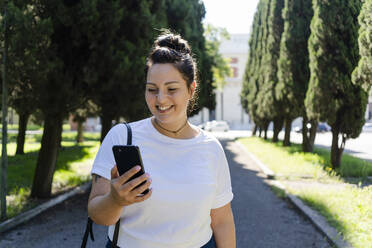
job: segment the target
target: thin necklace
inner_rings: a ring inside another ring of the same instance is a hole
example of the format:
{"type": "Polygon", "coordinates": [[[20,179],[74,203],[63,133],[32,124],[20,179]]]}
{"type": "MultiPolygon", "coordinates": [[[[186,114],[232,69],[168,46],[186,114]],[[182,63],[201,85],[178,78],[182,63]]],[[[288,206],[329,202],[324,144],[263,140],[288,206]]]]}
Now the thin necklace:
{"type": "Polygon", "coordinates": [[[163,127],[157,122],[156,118],[154,118],[154,123],[160,128],[166,131],[174,134],[177,135],[177,133],[181,131],[186,125],[188,122],[187,118],[186,121],[179,129],[175,131],[169,130],[163,127]]]}

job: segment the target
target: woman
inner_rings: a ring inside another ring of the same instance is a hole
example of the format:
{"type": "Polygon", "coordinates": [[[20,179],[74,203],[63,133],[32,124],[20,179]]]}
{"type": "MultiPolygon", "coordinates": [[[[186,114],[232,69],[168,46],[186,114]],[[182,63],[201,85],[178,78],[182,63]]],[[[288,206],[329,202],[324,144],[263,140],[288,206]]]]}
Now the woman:
{"type": "Polygon", "coordinates": [[[97,224],[110,225],[108,233],[109,239],[106,247],[110,247],[115,223],[121,217],[118,246],[122,248],[197,248],[202,247],[235,248],[235,228],[230,203],[233,197],[228,166],[224,152],[219,142],[214,137],[188,122],[187,115],[194,99],[197,86],[196,79],[196,66],[187,42],[178,35],[166,32],[156,40],[147,60],[146,69],[147,76],[145,97],[147,105],[153,116],[130,124],[133,131],[133,144],[139,146],[146,174],[130,181],[127,180],[138,171],[138,165],[120,177],[118,174],[112,151],[112,145],[126,145],[127,133],[125,125],[120,124],[113,127],[106,136],[95,159],[92,170],[93,182],[88,204],[89,215],[97,224]],[[150,187],[149,194],[139,194],[150,187]],[[146,180],[145,184],[135,189],[135,187],[146,180]]]}

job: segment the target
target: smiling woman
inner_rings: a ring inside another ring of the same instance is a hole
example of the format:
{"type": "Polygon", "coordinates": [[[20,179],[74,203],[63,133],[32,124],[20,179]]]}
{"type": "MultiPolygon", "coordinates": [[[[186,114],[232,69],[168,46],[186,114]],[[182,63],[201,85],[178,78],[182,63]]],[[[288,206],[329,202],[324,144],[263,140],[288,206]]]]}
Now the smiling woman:
{"type": "Polygon", "coordinates": [[[197,86],[196,77],[196,65],[192,57],[191,50],[186,41],[177,35],[167,32],[158,37],[154,44],[146,63],[147,76],[145,98],[147,105],[153,116],[130,124],[133,134],[132,143],[139,147],[146,175],[132,179],[137,171],[134,163],[132,169],[119,176],[112,150],[113,145],[125,145],[127,140],[127,129],[122,123],[112,128],[106,136],[98,152],[92,169],[93,179],[91,193],[88,204],[89,216],[98,224],[109,225],[107,248],[113,247],[114,225],[120,219],[119,237],[117,243],[119,247],[166,248],[193,248],[197,247],[208,248],[235,248],[235,227],[230,203],[233,197],[229,168],[222,146],[213,136],[188,122],[187,114],[191,109],[197,86]],[[145,194],[140,194],[151,186],[153,187],[145,194]]]}
{"type": "MultiPolygon", "coordinates": [[[[187,111],[190,99],[192,99],[196,85],[195,80],[189,87],[181,74],[172,64],[167,63],[165,64],[154,64],[149,70],[147,75],[146,92],[146,102],[151,112],[154,116],[153,121],[157,127],[160,127],[160,132],[167,132],[175,136],[182,133],[180,131],[187,128],[187,111]]],[[[190,126],[189,128],[191,132],[182,132],[184,138],[193,137],[196,131],[190,126]]]]}

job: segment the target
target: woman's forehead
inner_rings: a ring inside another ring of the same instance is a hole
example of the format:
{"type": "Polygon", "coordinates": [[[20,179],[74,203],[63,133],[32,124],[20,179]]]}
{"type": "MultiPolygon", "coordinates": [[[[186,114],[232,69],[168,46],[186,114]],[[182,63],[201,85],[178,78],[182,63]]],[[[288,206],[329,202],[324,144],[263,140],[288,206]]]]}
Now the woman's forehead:
{"type": "Polygon", "coordinates": [[[174,83],[178,83],[185,82],[180,72],[171,64],[153,64],[149,69],[147,75],[147,82],[150,82],[155,84],[160,83],[167,84],[174,83]]]}

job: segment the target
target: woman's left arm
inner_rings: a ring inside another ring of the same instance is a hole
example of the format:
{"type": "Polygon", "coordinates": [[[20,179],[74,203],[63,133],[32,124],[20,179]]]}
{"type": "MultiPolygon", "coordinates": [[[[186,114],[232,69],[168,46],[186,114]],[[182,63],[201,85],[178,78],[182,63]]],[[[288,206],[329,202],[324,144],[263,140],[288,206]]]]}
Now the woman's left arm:
{"type": "Polygon", "coordinates": [[[216,209],[211,209],[211,225],[216,243],[217,243],[217,248],[235,248],[236,246],[235,227],[233,215],[231,208],[231,204],[229,203],[224,206],[216,209]]]}

